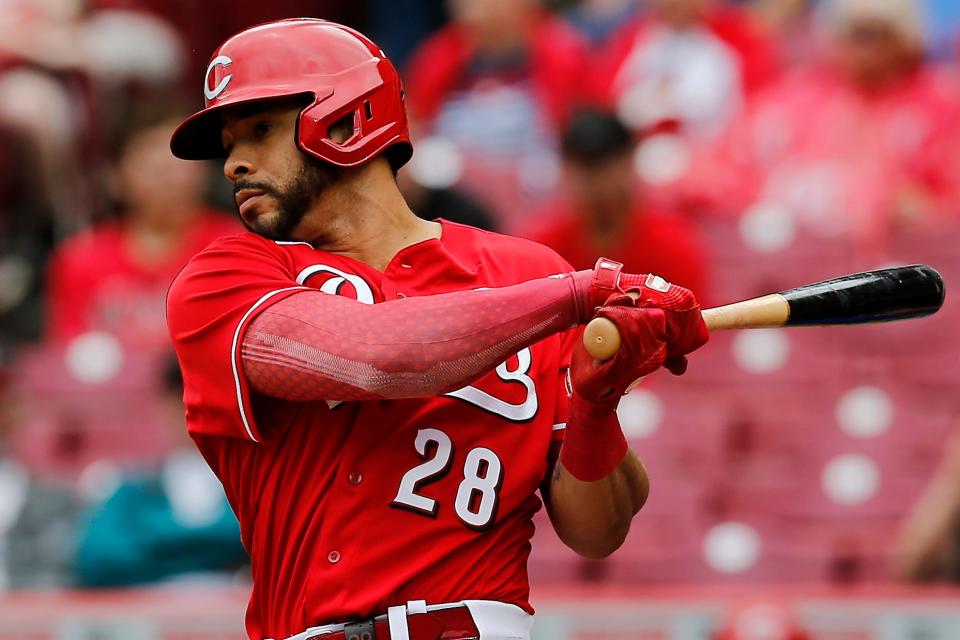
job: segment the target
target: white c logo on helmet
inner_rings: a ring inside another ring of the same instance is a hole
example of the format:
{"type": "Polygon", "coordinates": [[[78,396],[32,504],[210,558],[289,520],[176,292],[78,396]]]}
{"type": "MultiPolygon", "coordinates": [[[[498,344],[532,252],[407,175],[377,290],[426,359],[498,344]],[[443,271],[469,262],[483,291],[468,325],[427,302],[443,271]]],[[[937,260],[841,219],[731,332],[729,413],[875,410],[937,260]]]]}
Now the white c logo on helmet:
{"type": "Polygon", "coordinates": [[[210,82],[211,74],[217,66],[226,67],[233,64],[233,60],[229,57],[221,54],[212,60],[206,71],[204,82],[204,92],[205,98],[209,101],[216,99],[226,88],[233,76],[229,74],[222,78],[215,88],[210,89],[210,82]]]}

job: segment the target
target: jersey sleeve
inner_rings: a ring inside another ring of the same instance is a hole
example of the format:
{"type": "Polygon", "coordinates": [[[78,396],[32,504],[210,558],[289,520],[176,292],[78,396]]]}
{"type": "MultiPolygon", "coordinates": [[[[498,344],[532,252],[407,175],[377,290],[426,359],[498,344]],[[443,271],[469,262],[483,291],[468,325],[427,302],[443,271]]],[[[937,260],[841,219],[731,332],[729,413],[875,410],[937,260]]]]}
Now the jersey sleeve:
{"type": "Polygon", "coordinates": [[[264,309],[292,294],[307,289],[297,282],[293,266],[274,243],[251,234],[230,237],[216,241],[190,261],[173,282],[167,296],[167,315],[168,327],[183,375],[187,424],[190,434],[237,437],[259,442],[268,436],[255,420],[250,389],[240,361],[240,347],[245,329],[264,309]]]}

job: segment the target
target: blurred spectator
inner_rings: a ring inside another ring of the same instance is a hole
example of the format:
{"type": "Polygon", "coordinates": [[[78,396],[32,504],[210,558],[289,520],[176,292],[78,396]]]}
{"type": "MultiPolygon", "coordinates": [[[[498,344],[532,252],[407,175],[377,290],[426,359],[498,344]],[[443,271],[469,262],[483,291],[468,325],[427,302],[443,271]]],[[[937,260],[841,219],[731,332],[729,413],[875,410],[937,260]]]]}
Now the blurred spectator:
{"type": "MultiPolygon", "coordinates": [[[[18,149],[27,153],[26,160],[32,163],[39,187],[34,196],[41,212],[52,212],[61,233],[71,231],[88,221],[94,202],[91,196],[99,152],[97,135],[107,135],[121,113],[119,107],[133,101],[129,89],[165,88],[179,81],[183,63],[183,47],[176,33],[164,23],[136,10],[90,10],[85,0],[0,0],[0,124],[28,143],[18,149]],[[86,171],[75,170],[82,165],[86,171]]],[[[161,91],[152,91],[147,100],[167,94],[161,91]]]]}
{"type": "Polygon", "coordinates": [[[80,533],[75,565],[77,585],[85,587],[116,587],[175,580],[207,583],[231,581],[238,570],[247,564],[248,558],[241,544],[239,526],[223,492],[222,485],[190,442],[183,423],[182,386],[179,370],[172,358],[166,381],[168,423],[180,433],[181,446],[165,456],[158,467],[132,471],[123,476],[114,490],[102,502],[91,507],[80,533]]]}
{"type": "Polygon", "coordinates": [[[415,54],[408,72],[408,92],[411,108],[418,120],[432,133],[449,137],[467,150],[505,156],[552,147],[550,135],[564,122],[571,108],[581,97],[586,51],[584,44],[572,29],[538,8],[536,0],[448,0],[453,22],[426,40],[415,54]]]}
{"type": "Polygon", "coordinates": [[[6,284],[0,295],[0,327],[4,341],[16,342],[38,338],[42,303],[42,272],[48,255],[57,240],[89,224],[93,211],[101,208],[104,159],[115,129],[138,106],[170,93],[156,90],[179,80],[183,52],[176,34],[162,22],[136,11],[95,11],[83,0],[0,0],[0,280],[6,284]]]}
{"type": "Polygon", "coordinates": [[[368,30],[360,29],[363,33],[368,33],[372,40],[379,44],[399,69],[404,70],[409,59],[420,42],[447,22],[446,0],[369,0],[368,30]]]}
{"type": "Polygon", "coordinates": [[[49,269],[48,329],[51,339],[64,341],[91,330],[107,331],[128,345],[151,348],[165,347],[168,343],[164,311],[165,296],[169,283],[189,258],[219,236],[237,232],[240,228],[225,215],[203,206],[206,174],[189,163],[174,158],[168,148],[169,136],[176,122],[176,118],[136,130],[127,140],[115,170],[116,195],[123,207],[119,219],[100,223],[68,240],[56,250],[49,269]]]}
{"type": "Polygon", "coordinates": [[[957,213],[957,115],[960,105],[955,79],[923,62],[924,36],[921,12],[916,0],[827,0],[819,17],[818,30],[830,43],[830,57],[823,64],[796,71],[761,96],[718,147],[710,161],[695,164],[688,177],[698,195],[736,214],[760,202],[785,210],[808,229],[822,236],[845,236],[854,241],[862,263],[883,260],[883,250],[892,234],[905,226],[935,226],[957,213]]]}
{"type": "Polygon", "coordinates": [[[26,0],[0,0],[0,127],[20,143],[0,152],[4,154],[17,150],[18,160],[31,168],[27,173],[34,183],[29,196],[33,215],[54,216],[58,223],[71,228],[74,222],[71,218],[77,208],[83,208],[87,203],[80,201],[79,174],[73,169],[79,160],[83,121],[90,116],[81,91],[85,58],[80,46],[79,21],[83,4],[78,0],[33,2],[26,0]]]}
{"type": "Polygon", "coordinates": [[[22,413],[31,410],[15,403],[0,379],[0,591],[11,589],[31,589],[64,588],[72,582],[72,547],[82,503],[69,486],[31,474],[11,453],[8,440],[22,413]]]}
{"type": "Polygon", "coordinates": [[[893,553],[894,573],[903,580],[914,581],[942,580],[960,584],[960,427],[953,432],[946,444],[942,460],[927,488],[901,526],[893,553]]]}
{"type": "Polygon", "coordinates": [[[620,120],[605,112],[585,111],[574,116],[562,140],[566,194],[544,212],[540,228],[530,229],[525,235],[554,249],[576,269],[591,269],[599,256],[623,262],[626,270],[637,273],[651,272],[694,291],[701,301],[708,298],[704,249],[697,228],[680,216],[650,208],[638,186],[632,160],[632,134],[620,120]]]}
{"type": "Polygon", "coordinates": [[[415,53],[408,68],[407,87],[411,112],[423,128],[422,134],[445,139],[454,145],[466,186],[489,203],[505,226],[513,223],[557,185],[556,138],[573,105],[584,98],[584,77],[587,47],[573,28],[539,8],[536,0],[449,0],[452,22],[425,41],[415,53]]]}
{"type": "Polygon", "coordinates": [[[639,12],[640,8],[636,0],[580,0],[560,14],[595,46],[600,46],[614,33],[639,12]]]}
{"type": "Polygon", "coordinates": [[[648,0],[648,10],[627,24],[610,43],[595,78],[602,99],[615,106],[619,116],[633,128],[642,131],[668,126],[693,139],[711,138],[721,133],[740,109],[745,87],[753,89],[768,82],[777,65],[774,46],[741,9],[710,0],[648,0]]]}
{"type": "Polygon", "coordinates": [[[809,63],[814,59],[817,44],[814,38],[813,18],[814,0],[753,0],[746,5],[758,29],[764,31],[777,52],[776,61],[786,67],[809,63]]]}

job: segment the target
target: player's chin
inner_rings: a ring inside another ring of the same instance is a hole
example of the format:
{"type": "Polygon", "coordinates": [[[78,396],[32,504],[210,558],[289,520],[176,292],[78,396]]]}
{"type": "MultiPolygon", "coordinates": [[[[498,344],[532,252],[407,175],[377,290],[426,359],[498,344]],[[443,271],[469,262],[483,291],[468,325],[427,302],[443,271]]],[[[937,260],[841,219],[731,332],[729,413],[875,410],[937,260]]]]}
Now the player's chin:
{"type": "Polygon", "coordinates": [[[252,219],[242,219],[243,222],[247,229],[269,239],[279,241],[287,241],[298,240],[292,236],[293,228],[297,225],[280,211],[269,211],[261,214],[252,219]]]}
{"type": "Polygon", "coordinates": [[[246,228],[258,234],[270,237],[279,225],[279,212],[273,209],[268,209],[265,207],[253,207],[246,211],[240,213],[240,219],[246,228]]]}

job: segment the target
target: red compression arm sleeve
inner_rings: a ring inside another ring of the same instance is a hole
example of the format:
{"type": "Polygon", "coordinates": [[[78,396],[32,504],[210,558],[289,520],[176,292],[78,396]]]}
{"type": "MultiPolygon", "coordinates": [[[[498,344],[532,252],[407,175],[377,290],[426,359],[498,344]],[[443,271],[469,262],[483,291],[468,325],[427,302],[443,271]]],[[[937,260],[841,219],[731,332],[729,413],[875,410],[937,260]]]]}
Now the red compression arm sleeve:
{"type": "Polygon", "coordinates": [[[553,334],[589,320],[593,310],[590,297],[591,270],[559,277],[543,278],[508,287],[407,298],[368,306],[348,298],[311,291],[295,294],[265,309],[247,328],[242,342],[242,364],[251,387],[259,393],[293,401],[389,399],[430,396],[460,388],[488,371],[520,349],[553,334]]]}

